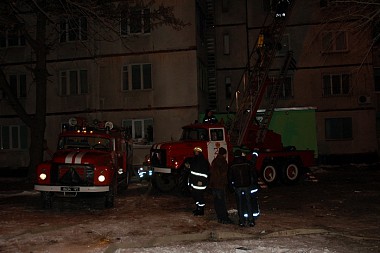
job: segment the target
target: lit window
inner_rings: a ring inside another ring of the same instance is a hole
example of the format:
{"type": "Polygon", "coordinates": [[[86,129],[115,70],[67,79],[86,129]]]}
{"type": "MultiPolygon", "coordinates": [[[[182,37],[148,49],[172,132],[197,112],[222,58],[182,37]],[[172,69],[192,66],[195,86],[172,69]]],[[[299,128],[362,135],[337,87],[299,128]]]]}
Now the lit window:
{"type": "Polygon", "coordinates": [[[128,119],[122,120],[122,126],[126,131],[127,137],[134,139],[135,141],[139,141],[141,140],[148,143],[152,143],[153,141],[153,119],[149,118],[147,119],[128,119]]]}

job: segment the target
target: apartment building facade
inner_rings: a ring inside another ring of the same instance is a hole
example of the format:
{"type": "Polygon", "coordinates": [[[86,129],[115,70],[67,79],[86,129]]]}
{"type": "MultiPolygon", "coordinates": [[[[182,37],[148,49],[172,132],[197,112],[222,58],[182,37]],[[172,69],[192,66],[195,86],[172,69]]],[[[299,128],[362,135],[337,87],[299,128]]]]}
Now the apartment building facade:
{"type": "MultiPolygon", "coordinates": [[[[127,23],[120,23],[120,36],[104,38],[107,33],[89,20],[78,21],[77,37],[70,33],[69,25],[63,21],[58,33],[52,28],[51,33],[58,41],[48,58],[49,83],[47,93],[47,126],[45,134],[49,147],[54,150],[57,137],[62,125],[72,117],[111,121],[116,125],[128,128],[135,145],[134,163],[140,163],[143,156],[152,143],[179,139],[182,125],[195,121],[206,108],[212,108],[221,113],[226,112],[254,46],[267,14],[272,12],[270,0],[228,0],[214,1],[162,0],[163,4],[174,7],[174,14],[189,25],[178,31],[165,26],[149,30],[144,24],[144,15],[138,18],[141,25],[134,29],[127,23]],[[86,40],[86,48],[79,41],[86,40]]],[[[373,35],[369,32],[359,34],[345,28],[347,24],[327,21],[328,6],[321,6],[321,0],[297,1],[288,22],[281,49],[271,70],[275,73],[287,50],[292,50],[297,64],[297,70],[290,73],[277,106],[281,108],[315,108],[316,122],[315,128],[318,145],[318,156],[324,158],[337,156],[347,158],[357,156],[366,159],[377,157],[378,149],[376,117],[379,110],[378,99],[380,68],[379,54],[371,53],[365,54],[370,47],[373,35]]],[[[0,39],[0,63],[12,88],[29,113],[33,115],[35,108],[35,85],[30,70],[34,63],[33,53],[22,37],[5,30],[0,39]]],[[[9,105],[7,98],[0,95],[0,120],[1,132],[0,167],[28,166],[29,131],[9,105]]],[[[141,10],[142,15],[150,10],[141,10]]]]}
{"type": "MultiPolygon", "coordinates": [[[[138,152],[148,152],[151,143],[180,138],[182,125],[192,122],[197,119],[199,110],[206,102],[206,97],[203,93],[206,86],[205,71],[206,65],[203,47],[203,31],[205,24],[205,3],[201,1],[179,1],[165,0],[158,3],[173,7],[174,15],[186,24],[180,31],[167,26],[151,27],[146,23],[150,22],[149,9],[138,9],[134,16],[120,22],[119,35],[111,34],[94,21],[83,18],[75,21],[75,31],[68,19],[61,21],[59,29],[48,27],[49,39],[57,41],[48,56],[47,116],[45,137],[51,150],[55,150],[56,141],[62,126],[72,117],[84,118],[90,122],[94,120],[111,121],[115,125],[127,128],[130,136],[136,145],[136,163],[141,163],[140,158],[146,156],[138,152]]],[[[30,69],[34,66],[34,53],[20,33],[15,35],[8,31],[4,31],[1,37],[1,52],[0,63],[12,88],[30,115],[35,111],[35,87],[30,69]]],[[[28,165],[29,131],[10,106],[6,97],[2,96],[0,103],[1,148],[0,153],[0,167],[16,167],[28,165]]]]}

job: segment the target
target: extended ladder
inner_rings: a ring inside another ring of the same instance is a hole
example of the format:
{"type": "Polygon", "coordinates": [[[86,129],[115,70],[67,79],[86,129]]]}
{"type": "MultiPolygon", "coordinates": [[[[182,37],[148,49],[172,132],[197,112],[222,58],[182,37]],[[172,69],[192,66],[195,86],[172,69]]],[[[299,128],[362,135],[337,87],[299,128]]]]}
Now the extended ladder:
{"type": "MultiPolygon", "coordinates": [[[[256,43],[252,51],[245,71],[242,76],[236,95],[230,105],[230,109],[236,102],[236,114],[229,128],[230,140],[234,146],[241,146],[251,123],[252,125],[256,119],[256,115],[268,85],[269,85],[268,75],[269,71],[278,49],[276,45],[280,45],[284,31],[286,27],[286,23],[290,15],[294,2],[293,0],[287,8],[285,17],[276,17],[276,13],[274,14],[272,23],[269,26],[262,28],[259,36],[264,36],[264,40],[262,45],[256,43]]],[[[265,135],[265,130],[263,127],[261,137],[257,140],[262,140],[265,135]]],[[[278,99],[278,94],[273,96],[273,99],[278,99]]],[[[268,114],[267,120],[271,119],[271,114],[268,114]]],[[[285,75],[287,71],[281,71],[283,75],[285,75]]],[[[265,124],[265,128],[269,125],[269,121],[265,124]]],[[[278,83],[278,87],[282,85],[282,83],[278,83]]],[[[285,79],[280,76],[279,80],[285,79]]],[[[274,110],[274,106],[269,112],[274,110]]],[[[270,102],[275,105],[274,101],[270,102]]],[[[283,67],[283,70],[288,69],[283,67]]]]}

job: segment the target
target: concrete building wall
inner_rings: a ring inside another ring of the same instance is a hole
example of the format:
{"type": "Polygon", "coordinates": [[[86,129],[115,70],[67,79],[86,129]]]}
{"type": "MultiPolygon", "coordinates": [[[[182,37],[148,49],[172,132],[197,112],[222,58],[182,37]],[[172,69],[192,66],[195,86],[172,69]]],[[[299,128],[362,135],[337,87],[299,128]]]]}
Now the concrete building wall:
{"type": "MultiPolygon", "coordinates": [[[[292,95],[285,99],[279,99],[277,108],[310,107],[316,107],[316,127],[319,156],[340,155],[345,156],[361,154],[367,154],[372,155],[378,153],[378,147],[376,135],[376,95],[374,89],[373,67],[372,56],[369,52],[372,41],[371,29],[359,33],[348,28],[353,23],[332,21],[330,20],[337,15],[330,14],[329,8],[320,8],[320,1],[315,0],[311,1],[297,1],[289,19],[284,35],[287,39],[283,45],[293,51],[297,66],[297,70],[288,74],[292,80],[292,95]],[[347,117],[352,119],[352,137],[347,139],[335,140],[328,139],[326,135],[326,120],[347,117]],[[350,76],[350,89],[347,94],[339,95],[325,95],[323,88],[323,75],[346,74],[350,76]],[[337,31],[342,30],[347,32],[347,51],[328,53],[322,51],[322,34],[327,31],[337,31]],[[369,99],[364,104],[358,100],[361,95],[369,99]]],[[[225,95],[225,78],[231,78],[232,92],[238,86],[249,54],[253,52],[260,30],[264,24],[269,24],[265,19],[267,14],[264,10],[264,1],[256,0],[249,0],[245,1],[229,1],[223,10],[223,3],[216,1],[220,7],[216,7],[216,35],[218,44],[217,69],[219,95],[225,95]],[[230,55],[223,55],[223,35],[227,32],[230,36],[230,55]],[[240,8],[247,10],[247,14],[233,11],[240,8]]],[[[271,67],[271,72],[278,71],[284,59],[284,55],[278,54],[271,67]]],[[[218,108],[223,110],[232,100],[225,97],[220,97],[218,108]]],[[[261,108],[265,109],[265,100],[261,108]]]]}

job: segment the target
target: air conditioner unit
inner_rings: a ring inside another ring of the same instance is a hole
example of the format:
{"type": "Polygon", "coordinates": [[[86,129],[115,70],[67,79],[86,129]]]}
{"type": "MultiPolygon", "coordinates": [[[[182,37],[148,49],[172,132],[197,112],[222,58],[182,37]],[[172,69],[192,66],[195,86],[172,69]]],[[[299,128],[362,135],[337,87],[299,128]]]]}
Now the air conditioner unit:
{"type": "Polygon", "coordinates": [[[358,97],[358,104],[361,105],[370,104],[371,102],[371,97],[369,96],[362,95],[358,97]]]}

